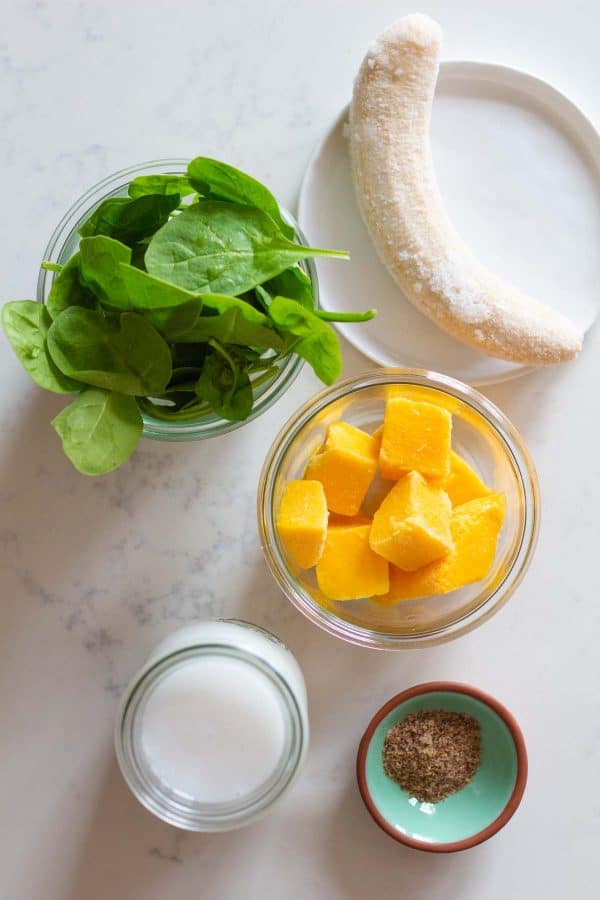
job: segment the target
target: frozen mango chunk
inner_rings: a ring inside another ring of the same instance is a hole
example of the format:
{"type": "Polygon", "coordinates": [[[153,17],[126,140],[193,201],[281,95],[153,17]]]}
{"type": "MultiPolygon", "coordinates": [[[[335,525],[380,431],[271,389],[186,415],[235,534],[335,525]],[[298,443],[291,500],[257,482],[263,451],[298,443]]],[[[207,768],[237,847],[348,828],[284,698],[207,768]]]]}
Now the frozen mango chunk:
{"type": "Polygon", "coordinates": [[[415,572],[407,572],[392,566],[390,570],[390,594],[379,601],[386,605],[392,605],[401,600],[447,593],[484,578],[489,571],[495,558],[497,543],[504,519],[505,509],[505,495],[498,493],[490,493],[483,497],[474,499],[454,508],[451,519],[451,530],[454,546],[447,556],[415,572]]]}
{"type": "Polygon", "coordinates": [[[333,526],[328,529],[324,550],[316,569],[317,582],[322,593],[331,600],[351,600],[386,594],[389,590],[389,566],[385,559],[372,551],[369,545],[370,524],[333,526]]]}
{"type": "Polygon", "coordinates": [[[355,516],[345,516],[335,513],[330,513],[329,518],[329,526],[366,525],[372,525],[372,520],[367,516],[359,514],[355,516]]]}
{"type": "Polygon", "coordinates": [[[450,472],[446,479],[436,479],[435,484],[443,488],[449,496],[453,506],[458,506],[476,498],[490,494],[490,490],[465,460],[454,451],[451,451],[450,458],[450,472]]]}
{"type": "Polygon", "coordinates": [[[379,453],[380,451],[383,432],[383,423],[374,431],[373,431],[371,436],[377,441],[377,452],[379,453]]]}
{"type": "Polygon", "coordinates": [[[401,397],[392,397],[387,399],[379,461],[380,470],[385,479],[398,479],[408,471],[415,470],[424,475],[437,478],[446,478],[450,471],[450,457],[452,418],[448,411],[431,403],[416,401],[401,397]]]}
{"type": "Polygon", "coordinates": [[[376,473],[378,456],[378,439],[347,423],[341,421],[333,424],[329,427],[323,449],[309,460],[305,473],[305,478],[321,481],[323,485],[329,510],[347,516],[353,516],[358,514],[363,500],[376,473]]]}
{"type": "Polygon", "coordinates": [[[341,449],[354,452],[360,455],[371,455],[373,448],[373,436],[362,430],[344,421],[338,421],[329,426],[326,437],[325,444],[325,450],[341,449]]]}
{"type": "Polygon", "coordinates": [[[309,568],[317,564],[324,550],[328,524],[328,512],[323,486],[319,481],[295,480],[288,483],[285,488],[277,516],[277,531],[288,553],[300,568],[309,568]]]}
{"type": "Polygon", "coordinates": [[[462,413],[461,402],[455,398],[448,394],[441,393],[429,387],[420,387],[413,384],[409,386],[399,384],[393,385],[387,385],[386,392],[386,399],[401,397],[417,401],[427,402],[445,409],[452,413],[462,413]]]}
{"type": "Polygon", "coordinates": [[[390,491],[375,514],[370,534],[370,545],[373,550],[403,570],[414,571],[447,554],[453,546],[450,525],[452,507],[448,496],[444,490],[429,484],[418,472],[412,471],[401,478],[390,491]]]}

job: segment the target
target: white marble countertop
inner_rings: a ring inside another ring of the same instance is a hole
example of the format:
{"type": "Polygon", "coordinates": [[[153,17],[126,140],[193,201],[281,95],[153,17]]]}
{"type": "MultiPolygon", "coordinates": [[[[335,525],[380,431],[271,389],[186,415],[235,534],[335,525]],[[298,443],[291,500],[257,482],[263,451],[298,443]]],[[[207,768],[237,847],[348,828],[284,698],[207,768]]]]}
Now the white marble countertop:
{"type": "MultiPolygon", "coordinates": [[[[2,369],[0,687],[1,897],[5,900],[178,900],[190,897],[333,900],[395,897],[460,900],[596,898],[598,878],[600,717],[597,691],[600,632],[597,511],[600,506],[596,388],[600,374],[600,332],[596,328],[577,363],[486,391],[520,427],[538,464],[544,499],[544,518],[537,556],[519,593],[492,622],[456,642],[425,651],[385,654],[345,646],[309,625],[280,595],[263,564],[255,527],[254,494],[261,461],[277,428],[318,386],[308,369],[269,413],[230,436],[208,442],[168,445],[146,441],[122,471],[96,480],[78,476],[63,457],[49,421],[62,402],[33,388],[1,337],[2,369]],[[121,779],[112,754],[112,718],[121,687],[157,640],[183,621],[222,614],[247,618],[275,631],[292,647],[307,676],[313,736],[307,767],[294,789],[271,817],[245,831],[211,836],[181,834],[157,821],[134,800],[121,779]],[[440,678],[470,681],[500,697],[519,717],[529,746],[530,779],[523,805],[509,826],[490,842],[463,854],[435,857],[399,847],[375,827],[358,798],[353,769],[357,741],[372,712],[393,693],[415,682],[440,678]]],[[[115,169],[150,158],[204,154],[228,159],[264,179],[292,209],[308,156],[323,130],[348,97],[354,70],[369,39],[408,8],[388,0],[306,0],[294,6],[274,0],[151,1],[20,0],[6,7],[1,35],[2,299],[32,297],[42,248],[61,214],[84,189],[115,169]]],[[[593,0],[479,2],[430,0],[426,7],[446,28],[446,56],[487,59],[519,66],[553,80],[598,121],[600,6],[593,0]]],[[[346,347],[346,373],[358,372],[369,363],[346,347]]]]}

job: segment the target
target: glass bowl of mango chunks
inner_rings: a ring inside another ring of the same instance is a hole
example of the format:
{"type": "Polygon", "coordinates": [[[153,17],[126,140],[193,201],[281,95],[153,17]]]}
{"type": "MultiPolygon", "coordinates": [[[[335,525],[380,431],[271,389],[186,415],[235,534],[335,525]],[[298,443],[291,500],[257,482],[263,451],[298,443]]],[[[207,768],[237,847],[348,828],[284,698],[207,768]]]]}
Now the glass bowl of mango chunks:
{"type": "Polygon", "coordinates": [[[519,585],[531,561],[538,535],[540,508],[539,486],[533,462],[516,428],[492,402],[469,386],[441,374],[411,369],[380,369],[341,382],[313,397],[286,423],[271,447],[261,473],[258,494],[258,521],[264,555],[274,577],[289,600],[317,626],[351,643],[378,649],[401,649],[438,644],[472,630],[501,608],[519,585]]]}

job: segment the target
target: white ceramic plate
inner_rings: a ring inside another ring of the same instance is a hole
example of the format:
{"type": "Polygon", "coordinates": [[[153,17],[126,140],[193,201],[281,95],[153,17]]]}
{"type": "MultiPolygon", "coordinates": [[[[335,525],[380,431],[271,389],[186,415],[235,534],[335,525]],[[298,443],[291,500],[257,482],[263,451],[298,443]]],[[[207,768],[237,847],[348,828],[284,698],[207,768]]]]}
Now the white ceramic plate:
{"type": "MultiPolygon", "coordinates": [[[[510,68],[482,63],[457,61],[442,63],[433,107],[431,136],[435,169],[442,194],[455,226],[489,269],[564,313],[587,331],[597,315],[600,295],[600,137],[588,120],[567,98],[540,79],[510,68]]],[[[321,302],[326,311],[349,311],[377,307],[380,315],[369,324],[337,326],[347,340],[378,364],[422,367],[441,371],[473,384],[491,383],[524,374],[530,368],[497,360],[469,348],[442,332],[405,299],[378,259],[357,208],[351,178],[345,132],[346,107],[320,144],[305,174],[299,201],[299,223],[313,245],[350,250],[351,262],[318,260],[321,302]]]]}

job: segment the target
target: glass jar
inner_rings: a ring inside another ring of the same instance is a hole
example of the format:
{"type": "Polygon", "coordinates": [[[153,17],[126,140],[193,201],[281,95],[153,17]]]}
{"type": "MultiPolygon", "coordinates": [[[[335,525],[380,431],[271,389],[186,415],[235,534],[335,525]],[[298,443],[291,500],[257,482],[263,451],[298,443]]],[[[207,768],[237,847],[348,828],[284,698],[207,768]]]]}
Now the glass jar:
{"type": "Polygon", "coordinates": [[[308,748],[309,732],[306,691],[303,674],[292,652],[272,634],[249,623],[236,620],[216,620],[191,624],[163,639],[131,681],[119,705],[115,726],[115,749],[120,769],[132,792],[147,809],[170,824],[191,831],[217,832],[234,829],[251,823],[268,812],[289,789],[300,770],[308,748]]]}
{"type": "MultiPolygon", "coordinates": [[[[108,198],[126,196],[129,183],[136,177],[157,174],[184,174],[189,160],[179,159],[163,159],[157,161],[142,163],[116,172],[89,189],[68,211],[60,221],[50,239],[43,256],[44,260],[62,265],[77,251],[79,240],[78,229],[100,203],[108,198]]],[[[194,440],[211,437],[232,431],[257,417],[275,403],[293,383],[303,365],[303,359],[293,354],[277,363],[278,372],[269,379],[254,388],[254,405],[248,418],[241,422],[225,420],[211,413],[192,420],[180,421],[169,421],[158,419],[141,409],[144,436],[158,440],[173,441],[194,440]]],[[[40,269],[37,287],[37,301],[46,303],[55,274],[52,270],[40,269]]],[[[311,259],[300,262],[311,281],[315,303],[319,304],[319,292],[316,268],[311,259]]],[[[296,241],[306,246],[307,241],[294,218],[287,210],[282,209],[282,215],[295,230],[296,241]]]]}

